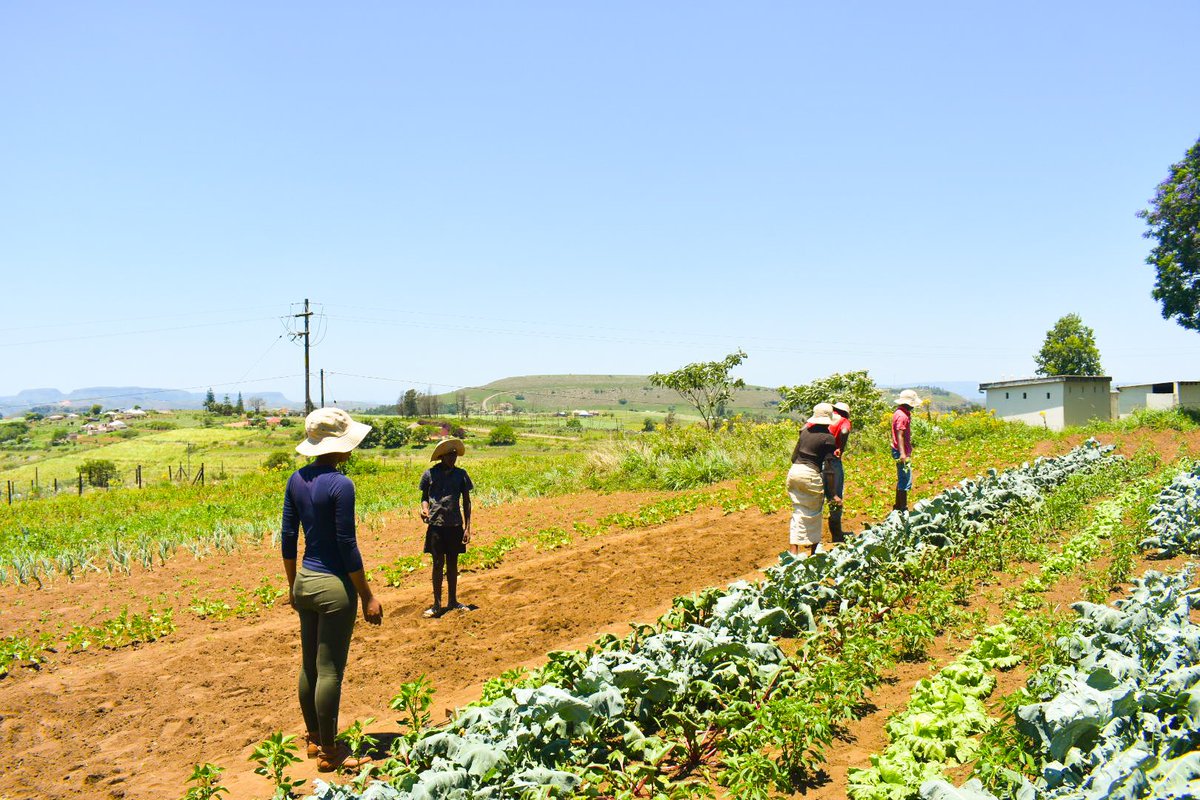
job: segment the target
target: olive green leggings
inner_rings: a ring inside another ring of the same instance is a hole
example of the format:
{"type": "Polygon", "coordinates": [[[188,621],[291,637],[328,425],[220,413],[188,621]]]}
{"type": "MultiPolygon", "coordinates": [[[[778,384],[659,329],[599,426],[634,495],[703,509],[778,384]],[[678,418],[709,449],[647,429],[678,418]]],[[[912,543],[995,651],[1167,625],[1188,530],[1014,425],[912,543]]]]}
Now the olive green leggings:
{"type": "Polygon", "coordinates": [[[357,612],[357,593],[348,577],[319,573],[301,568],[298,572],[293,591],[294,604],[300,618],[301,627],[302,661],[298,684],[300,704],[307,730],[323,748],[333,748],[338,730],[338,716],[342,680],[357,612]]]}

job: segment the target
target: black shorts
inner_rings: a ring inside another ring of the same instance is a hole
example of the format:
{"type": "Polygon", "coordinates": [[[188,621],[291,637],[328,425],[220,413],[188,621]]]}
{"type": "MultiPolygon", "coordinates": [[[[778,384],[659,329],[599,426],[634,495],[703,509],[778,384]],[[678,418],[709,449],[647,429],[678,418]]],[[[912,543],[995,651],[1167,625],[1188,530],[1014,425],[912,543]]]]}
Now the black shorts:
{"type": "Polygon", "coordinates": [[[464,532],[464,526],[446,526],[430,525],[427,529],[424,552],[434,555],[451,554],[460,554],[466,552],[466,546],[463,542],[464,532]]]}

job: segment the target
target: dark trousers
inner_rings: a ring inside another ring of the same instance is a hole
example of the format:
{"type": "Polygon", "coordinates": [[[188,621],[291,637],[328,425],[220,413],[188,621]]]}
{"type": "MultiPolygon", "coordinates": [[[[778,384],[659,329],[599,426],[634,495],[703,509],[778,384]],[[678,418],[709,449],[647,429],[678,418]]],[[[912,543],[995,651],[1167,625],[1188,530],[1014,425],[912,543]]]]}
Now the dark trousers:
{"type": "Polygon", "coordinates": [[[319,573],[301,568],[297,575],[293,592],[293,601],[300,618],[302,651],[302,663],[298,681],[299,700],[307,731],[315,737],[322,748],[333,748],[337,734],[341,687],[353,629],[357,615],[357,593],[348,577],[319,573]]]}

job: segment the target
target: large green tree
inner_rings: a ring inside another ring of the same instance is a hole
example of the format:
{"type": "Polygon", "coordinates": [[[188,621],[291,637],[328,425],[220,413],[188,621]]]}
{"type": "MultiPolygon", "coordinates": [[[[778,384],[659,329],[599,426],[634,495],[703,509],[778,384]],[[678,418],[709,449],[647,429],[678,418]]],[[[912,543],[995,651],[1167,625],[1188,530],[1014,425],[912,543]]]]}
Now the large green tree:
{"type": "Polygon", "coordinates": [[[1200,331],[1200,140],[1196,141],[1181,161],[1171,166],[1169,177],[1158,186],[1148,208],[1137,213],[1150,227],[1144,236],[1158,241],[1145,261],[1156,269],[1156,281],[1152,296],[1162,304],[1162,317],[1174,320],[1185,328],[1200,331]]]}
{"type": "Polygon", "coordinates": [[[719,417],[718,409],[728,405],[732,398],[734,390],[746,387],[743,379],[731,379],[730,372],[747,358],[747,354],[739,349],[721,361],[692,363],[672,372],[652,374],[649,379],[652,386],[671,389],[677,392],[697,410],[707,428],[711,429],[715,420],[719,417]]]}
{"type": "Polygon", "coordinates": [[[1037,374],[1045,376],[1060,375],[1080,376],[1085,375],[1102,375],[1103,371],[1093,329],[1083,324],[1079,315],[1072,313],[1061,317],[1047,333],[1042,348],[1036,356],[1037,374]]]}
{"type": "Polygon", "coordinates": [[[887,400],[866,370],[843,373],[835,373],[824,378],[817,379],[808,384],[778,388],[781,398],[779,408],[780,414],[793,412],[808,416],[816,404],[823,402],[847,402],[855,419],[874,421],[890,408],[887,400]]]}

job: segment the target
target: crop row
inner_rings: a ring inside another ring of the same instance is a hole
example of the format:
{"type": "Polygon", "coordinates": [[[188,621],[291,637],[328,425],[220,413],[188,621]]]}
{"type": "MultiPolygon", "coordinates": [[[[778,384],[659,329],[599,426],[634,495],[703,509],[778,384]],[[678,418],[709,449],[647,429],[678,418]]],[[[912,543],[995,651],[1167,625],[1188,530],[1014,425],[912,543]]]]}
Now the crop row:
{"type": "MultiPolygon", "coordinates": [[[[835,551],[805,560],[785,556],[761,584],[738,583],[679,604],[660,629],[636,630],[630,638],[603,640],[584,653],[557,653],[541,672],[489,704],[464,710],[447,729],[422,737],[386,766],[387,783],[373,784],[370,797],[440,797],[453,790],[479,797],[516,797],[536,787],[614,795],[646,788],[649,781],[685,779],[719,749],[723,780],[738,796],[765,796],[772,786],[783,789],[812,765],[832,737],[831,722],[840,716],[825,703],[843,697],[842,719],[877,676],[878,656],[868,655],[877,644],[835,624],[805,642],[841,640],[838,656],[788,658],[775,642],[779,636],[817,632],[816,615],[851,616],[865,622],[887,616],[895,573],[945,548],[976,540],[1008,510],[1028,505],[1074,472],[1112,462],[1106,451],[1092,442],[1066,456],[967,481],[916,507],[910,515],[894,515],[835,551]],[[813,685],[827,683],[822,703],[814,702],[813,685]],[[656,733],[668,729],[682,733],[668,741],[656,733]]],[[[359,789],[319,784],[317,798],[357,797],[359,789]]]]}
{"type": "MultiPolygon", "coordinates": [[[[1016,770],[1007,770],[1004,797],[1039,797],[1048,800],[1084,800],[1108,798],[1196,798],[1200,790],[1200,627],[1189,620],[1190,608],[1200,607],[1200,590],[1190,588],[1195,567],[1190,566],[1174,577],[1152,571],[1136,581],[1129,597],[1108,606],[1082,602],[1072,606],[1080,615],[1072,632],[1057,643],[1069,663],[1045,668],[1030,680],[1029,702],[1016,710],[1016,725],[1035,755],[1036,785],[1016,770]]],[[[928,800],[997,800],[976,778],[958,790],[941,778],[922,785],[920,795],[928,800]]]]}

